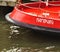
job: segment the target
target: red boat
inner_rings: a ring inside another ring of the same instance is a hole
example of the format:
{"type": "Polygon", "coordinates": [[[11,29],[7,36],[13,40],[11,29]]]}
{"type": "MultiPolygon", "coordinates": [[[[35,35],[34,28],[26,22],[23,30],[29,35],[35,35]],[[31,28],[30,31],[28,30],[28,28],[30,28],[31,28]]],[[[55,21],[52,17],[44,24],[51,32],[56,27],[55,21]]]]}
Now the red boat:
{"type": "Polygon", "coordinates": [[[41,1],[35,2],[25,3],[21,4],[21,3],[15,6],[13,11],[9,13],[5,16],[8,21],[13,23],[17,25],[26,27],[38,30],[48,31],[55,32],[60,32],[60,1],[50,1],[46,0],[48,1],[41,1]]]}

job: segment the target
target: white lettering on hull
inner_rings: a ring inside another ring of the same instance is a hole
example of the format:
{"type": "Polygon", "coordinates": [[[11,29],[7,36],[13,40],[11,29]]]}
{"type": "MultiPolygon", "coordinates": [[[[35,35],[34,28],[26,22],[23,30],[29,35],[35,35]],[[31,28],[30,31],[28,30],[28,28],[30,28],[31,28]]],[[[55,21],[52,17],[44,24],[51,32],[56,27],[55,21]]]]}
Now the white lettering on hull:
{"type": "Polygon", "coordinates": [[[36,22],[38,22],[48,24],[54,24],[54,21],[50,19],[38,18],[36,18],[36,22]]]}

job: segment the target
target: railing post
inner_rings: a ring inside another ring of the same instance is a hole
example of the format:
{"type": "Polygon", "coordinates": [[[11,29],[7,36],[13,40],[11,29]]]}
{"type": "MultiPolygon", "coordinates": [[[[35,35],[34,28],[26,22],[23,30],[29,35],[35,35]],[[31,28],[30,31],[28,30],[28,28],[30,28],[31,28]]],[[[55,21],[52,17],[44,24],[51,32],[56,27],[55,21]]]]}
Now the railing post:
{"type": "Polygon", "coordinates": [[[46,2],[46,6],[48,6],[48,0],[46,2]]]}

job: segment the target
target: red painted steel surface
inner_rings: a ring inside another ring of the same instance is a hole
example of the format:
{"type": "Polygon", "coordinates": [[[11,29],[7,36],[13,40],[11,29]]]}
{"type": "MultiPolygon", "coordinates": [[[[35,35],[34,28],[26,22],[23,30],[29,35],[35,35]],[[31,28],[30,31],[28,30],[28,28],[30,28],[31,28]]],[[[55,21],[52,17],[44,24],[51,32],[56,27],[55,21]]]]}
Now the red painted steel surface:
{"type": "Polygon", "coordinates": [[[34,2],[32,3],[22,4],[14,7],[14,10],[11,12],[10,17],[12,19],[16,20],[16,21],[25,23],[37,26],[39,26],[51,28],[60,29],[60,2],[49,2],[49,5],[47,7],[45,2],[34,2]]]}

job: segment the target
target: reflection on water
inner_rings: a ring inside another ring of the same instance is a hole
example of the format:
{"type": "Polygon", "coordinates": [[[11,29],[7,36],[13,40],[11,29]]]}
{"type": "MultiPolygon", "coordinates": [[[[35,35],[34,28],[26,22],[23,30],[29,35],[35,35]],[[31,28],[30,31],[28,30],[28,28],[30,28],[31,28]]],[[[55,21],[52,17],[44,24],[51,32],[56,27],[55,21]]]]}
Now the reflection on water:
{"type": "Polygon", "coordinates": [[[53,33],[40,31],[36,31],[29,29],[21,27],[19,27],[15,25],[8,22],[3,18],[6,13],[8,13],[7,10],[10,12],[9,9],[10,11],[10,7],[2,7],[4,8],[0,7],[0,52],[60,52],[60,37],[58,33],[53,33]],[[5,10],[4,11],[4,9],[5,9],[5,10]],[[5,13],[4,14],[4,12],[5,12],[5,13]]]}
{"type": "Polygon", "coordinates": [[[11,30],[9,38],[13,37],[11,36],[15,36],[21,33],[19,31],[18,28],[21,28],[18,26],[13,25],[15,26],[10,26],[10,32],[11,30]]]}

